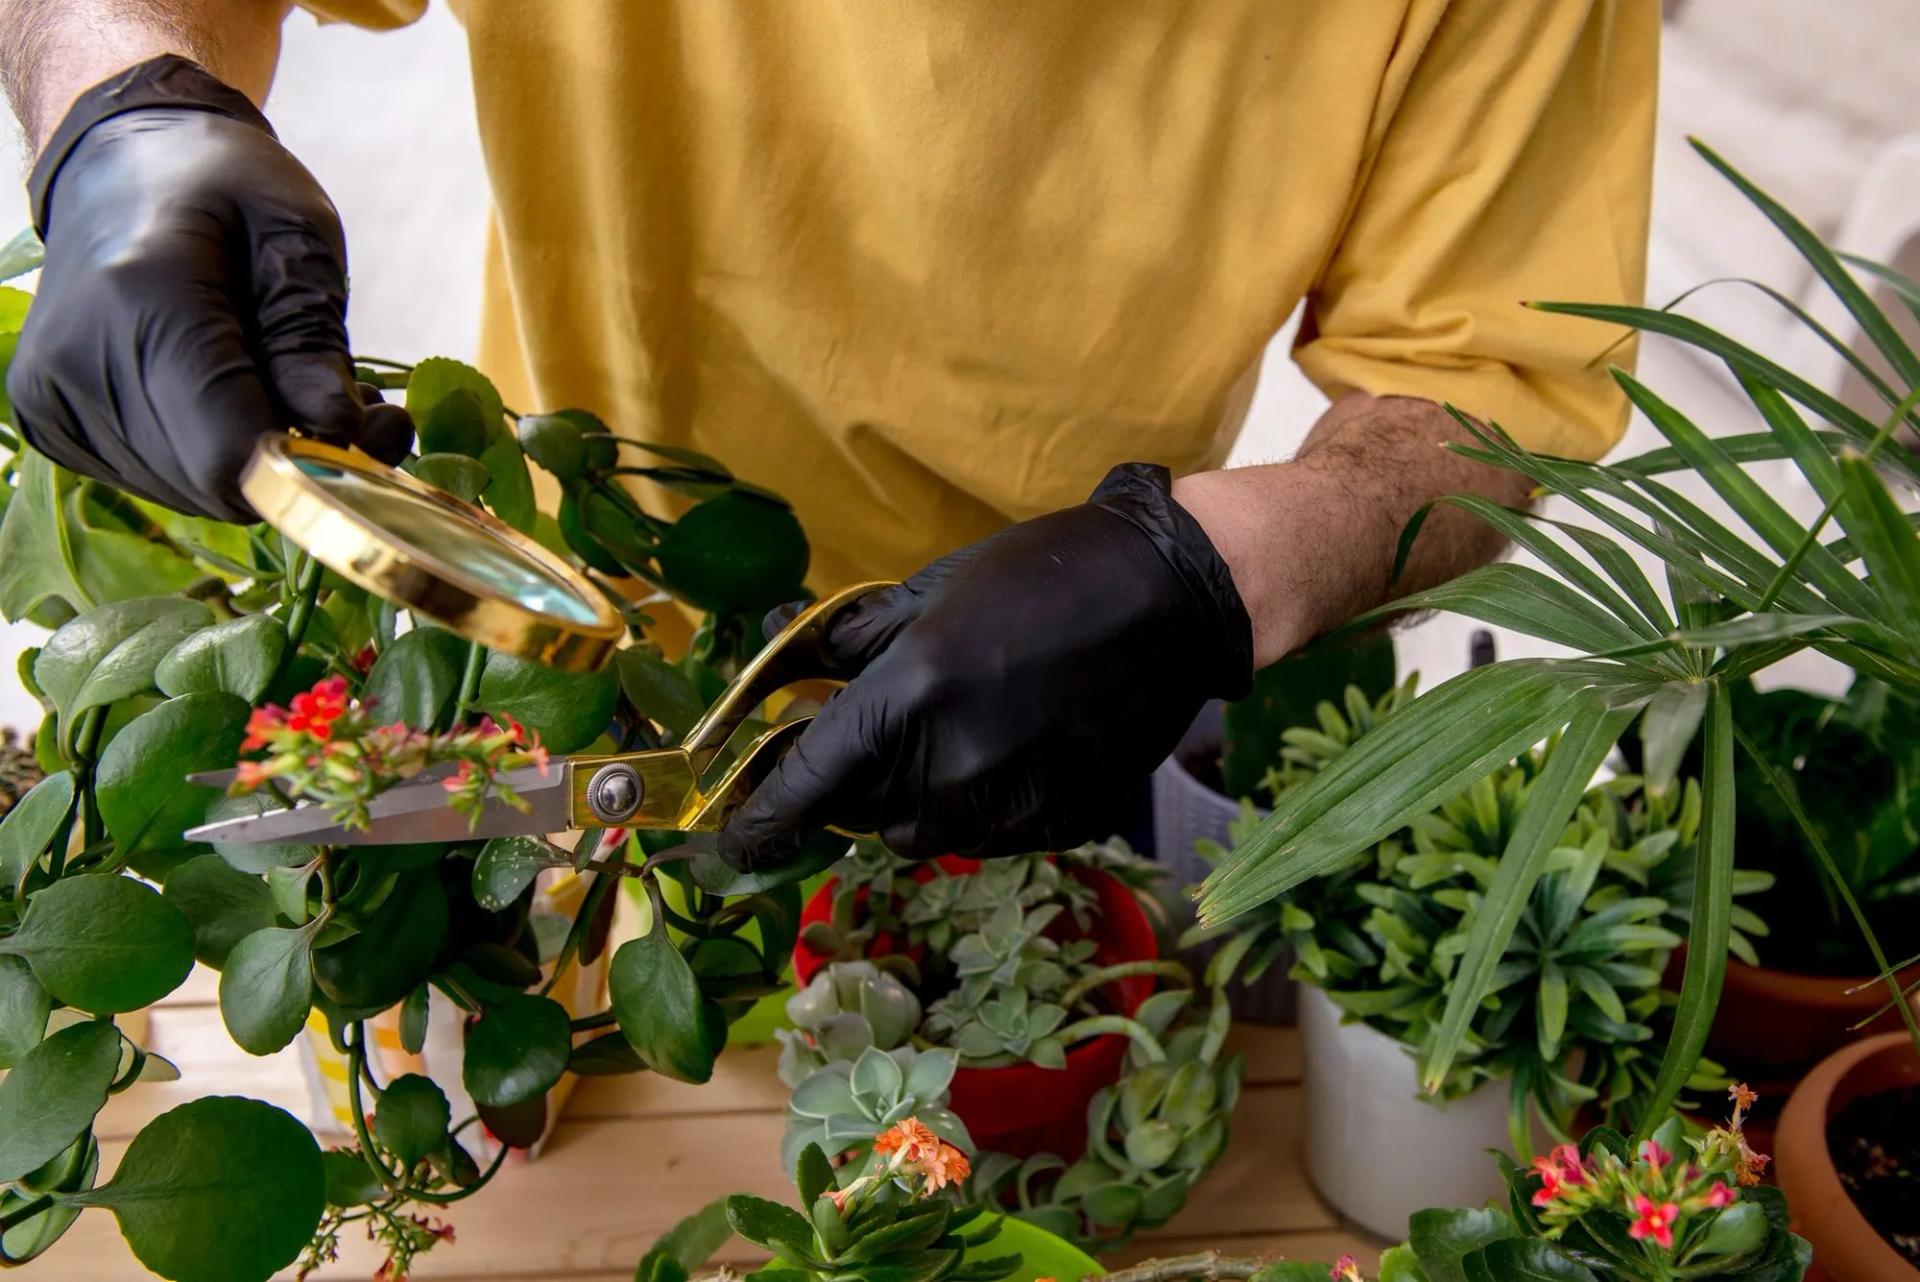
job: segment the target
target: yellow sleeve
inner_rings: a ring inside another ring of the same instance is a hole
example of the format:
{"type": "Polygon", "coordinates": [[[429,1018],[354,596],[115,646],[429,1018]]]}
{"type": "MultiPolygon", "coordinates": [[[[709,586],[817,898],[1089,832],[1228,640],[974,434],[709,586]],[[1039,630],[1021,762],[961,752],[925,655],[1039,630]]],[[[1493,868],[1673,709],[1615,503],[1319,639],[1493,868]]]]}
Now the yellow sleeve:
{"type": "Polygon", "coordinates": [[[1628,406],[1607,373],[1608,363],[1632,364],[1628,345],[1594,361],[1620,334],[1615,327],[1527,310],[1522,300],[1641,302],[1644,282],[1655,111],[1659,5],[1650,0],[1449,0],[1428,21],[1425,40],[1388,72],[1368,163],[1362,170],[1345,229],[1311,293],[1294,359],[1330,397],[1352,390],[1443,400],[1502,426],[1530,449],[1588,459],[1599,458],[1624,432],[1628,406]]]}
{"type": "Polygon", "coordinates": [[[374,30],[387,30],[406,26],[421,17],[427,7],[427,0],[297,0],[300,7],[310,12],[321,22],[344,22],[374,30]]]}

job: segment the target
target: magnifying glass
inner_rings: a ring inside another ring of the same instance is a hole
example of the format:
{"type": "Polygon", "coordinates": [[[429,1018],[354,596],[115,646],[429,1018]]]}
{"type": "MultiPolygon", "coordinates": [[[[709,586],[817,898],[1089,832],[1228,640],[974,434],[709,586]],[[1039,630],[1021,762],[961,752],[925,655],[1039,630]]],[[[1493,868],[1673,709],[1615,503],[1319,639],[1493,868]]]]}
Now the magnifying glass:
{"type": "Polygon", "coordinates": [[[361,453],[278,433],[262,439],[242,476],[239,489],[261,518],[340,577],[486,647],[568,671],[590,671],[602,666],[625,637],[624,623],[610,602],[563,558],[476,506],[361,453]]]}

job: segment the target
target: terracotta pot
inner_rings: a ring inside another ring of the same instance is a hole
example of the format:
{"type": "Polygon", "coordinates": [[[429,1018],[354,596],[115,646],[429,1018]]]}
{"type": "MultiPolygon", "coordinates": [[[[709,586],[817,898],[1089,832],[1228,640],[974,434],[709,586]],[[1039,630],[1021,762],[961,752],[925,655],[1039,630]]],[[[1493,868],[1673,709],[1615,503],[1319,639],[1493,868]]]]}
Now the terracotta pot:
{"type": "MultiPolygon", "coordinates": [[[[1729,957],[1724,986],[1708,1043],[1708,1053],[1765,1092],[1764,1079],[1791,1079],[1826,1056],[1868,1034],[1888,1031],[1900,1026],[1898,1012],[1890,1009],[1865,1029],[1855,1032],[1852,1027],[1888,1002],[1889,993],[1884,983],[1872,983],[1870,975],[1854,978],[1813,976],[1745,964],[1729,957]]],[[[1920,979],[1920,965],[1903,972],[1907,986],[1920,979]]]]}
{"type": "Polygon", "coordinates": [[[1858,1210],[1838,1177],[1828,1146],[1827,1127],[1835,1113],[1856,1098],[1895,1088],[1920,1084],[1920,1056],[1903,1031],[1860,1040],[1829,1056],[1801,1081],[1788,1101],[1776,1132],[1774,1160],[1777,1183],[1787,1198],[1794,1229],[1813,1245],[1813,1265],[1806,1278],[1811,1282],[1920,1282],[1920,1272],[1889,1245],[1858,1210]]]}
{"type": "MultiPolygon", "coordinates": [[[[1023,1157],[1049,1151],[1073,1161],[1086,1150],[1086,1109],[1095,1092],[1119,1080],[1128,1044],[1126,1037],[1108,1033],[1070,1047],[1062,1070],[1021,1064],[998,1068],[960,1068],[951,1083],[949,1105],[966,1125],[978,1148],[1023,1157]]],[[[1096,869],[1079,873],[1096,892],[1098,912],[1094,919],[1095,963],[1102,966],[1158,958],[1158,943],[1151,923],[1130,889],[1117,879],[1096,869]]],[[[1113,982],[1105,988],[1117,1013],[1130,1017],[1155,988],[1152,977],[1137,977],[1113,982]]],[[[800,926],[830,919],[834,883],[828,882],[805,904],[800,926]]],[[[803,987],[827,960],[801,943],[794,950],[795,981],[803,987]]],[[[948,855],[934,862],[950,873],[966,873],[978,868],[978,862],[948,855]]]]}

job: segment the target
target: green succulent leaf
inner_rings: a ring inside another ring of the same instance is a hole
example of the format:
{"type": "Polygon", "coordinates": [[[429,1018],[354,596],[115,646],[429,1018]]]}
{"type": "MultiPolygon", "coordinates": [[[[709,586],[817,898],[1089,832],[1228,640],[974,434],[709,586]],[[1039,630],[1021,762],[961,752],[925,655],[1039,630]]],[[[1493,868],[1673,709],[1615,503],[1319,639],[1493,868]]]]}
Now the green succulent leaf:
{"type": "Polygon", "coordinates": [[[262,878],[237,871],[216,854],[196,856],[169,872],[162,896],[182,912],[193,928],[195,959],[216,968],[222,967],[234,946],[247,936],[274,925],[275,909],[272,895],[262,878]]]}
{"type": "Polygon", "coordinates": [[[74,782],[71,773],[63,769],[41,780],[0,819],[0,897],[11,895],[30,869],[48,849],[73,808],[74,782]]]}
{"type": "MultiPolygon", "coordinates": [[[[213,622],[210,610],[199,602],[171,597],[150,597],[114,602],[92,609],[61,626],[48,638],[34,664],[34,677],[41,691],[52,701],[60,718],[62,744],[71,743],[75,723],[84,712],[154,687],[156,667],[178,642],[213,622]]],[[[44,548],[34,555],[44,558],[44,548]]]]}
{"type": "Polygon", "coordinates": [[[517,901],[543,869],[572,865],[571,861],[561,856],[543,839],[528,837],[504,837],[488,840],[476,858],[471,879],[472,890],[476,903],[490,911],[503,911],[517,901]]]}
{"type": "Polygon", "coordinates": [[[99,1188],[65,1196],[67,1205],[110,1208],[133,1252],[149,1270],[175,1282],[230,1282],[242,1278],[264,1278],[293,1261],[309,1240],[324,1208],[326,1180],[320,1152],[307,1128],[284,1111],[258,1101],[231,1097],[208,1097],[176,1107],[148,1124],[130,1143],[111,1181],[99,1188]]]}
{"type": "Polygon", "coordinates": [[[618,680],[611,667],[588,673],[566,673],[536,662],[493,651],[488,655],[476,705],[497,717],[512,716],[536,733],[544,745],[554,753],[572,753],[586,747],[605,732],[612,718],[619,691],[618,680]]]}
{"type": "Polygon", "coordinates": [[[451,1120],[450,1104],[441,1088],[430,1079],[418,1074],[408,1074],[395,1079],[381,1094],[375,1109],[373,1134],[380,1144],[399,1158],[404,1166],[409,1168],[423,1159],[445,1139],[451,1120]]]}
{"type": "Polygon", "coordinates": [[[94,1014],[119,1013],[151,1004],[179,986],[193,966],[194,934],[188,920],[155,890],[131,878],[108,874],[84,874],[67,877],[41,890],[32,901],[18,931],[0,941],[0,953],[24,958],[40,983],[56,1000],[94,1014]]]}
{"type": "Polygon", "coordinates": [[[478,502],[491,480],[487,467],[473,457],[458,453],[425,453],[406,463],[406,470],[420,480],[469,503],[478,502]]]}
{"type": "Polygon", "coordinates": [[[269,927],[247,935],[235,945],[226,960],[219,986],[219,1004],[227,1030],[243,1049],[254,1055],[269,1055],[289,1045],[304,1026],[312,1003],[313,974],[310,930],[269,927]]]}
{"type": "Polygon", "coordinates": [[[726,1038],[725,1018],[716,1005],[703,997],[691,967],[670,940],[662,922],[648,934],[624,944],[614,955],[609,978],[612,1006],[620,1029],[650,1068],[676,1079],[698,1084],[707,1081],[726,1038]]]}
{"type": "Polygon", "coordinates": [[[258,614],[232,619],[188,634],[162,656],[154,670],[154,682],[166,696],[202,693],[227,693],[253,704],[261,700],[281,665],[288,639],[285,627],[276,617],[258,614]]]}
{"type": "Polygon", "coordinates": [[[369,672],[361,699],[371,705],[380,721],[399,721],[416,730],[444,730],[451,722],[469,644],[447,630],[430,626],[417,626],[383,649],[369,672]]]}
{"type": "Polygon", "coordinates": [[[11,1068],[41,1043],[52,1007],[52,998],[35,977],[27,961],[15,956],[0,956],[0,1069],[11,1068]]]}
{"type": "Polygon", "coordinates": [[[671,526],[660,542],[656,558],[662,579],[671,592],[714,614],[736,614],[762,611],[799,597],[809,561],[808,542],[790,508],[761,497],[731,489],[697,505],[671,526]]]}
{"type": "Polygon", "coordinates": [[[184,781],[186,773],[230,767],[237,758],[250,710],[246,701],[228,693],[194,693],[167,700],[129,721],[103,750],[97,769],[96,796],[100,815],[123,854],[181,849],[185,831],[203,822],[216,790],[184,781]]]}

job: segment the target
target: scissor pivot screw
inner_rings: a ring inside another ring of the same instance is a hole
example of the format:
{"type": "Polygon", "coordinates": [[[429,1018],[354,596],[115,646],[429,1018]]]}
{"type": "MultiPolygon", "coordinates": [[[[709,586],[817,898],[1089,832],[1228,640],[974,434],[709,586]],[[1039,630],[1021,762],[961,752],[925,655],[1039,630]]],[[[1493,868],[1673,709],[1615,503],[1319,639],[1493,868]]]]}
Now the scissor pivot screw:
{"type": "Polygon", "coordinates": [[[589,780],[586,795],[588,807],[597,818],[610,824],[617,824],[632,816],[639,808],[644,797],[644,785],[636,770],[627,764],[613,763],[601,767],[589,780]]]}

